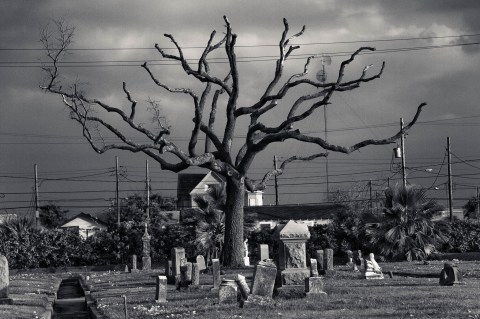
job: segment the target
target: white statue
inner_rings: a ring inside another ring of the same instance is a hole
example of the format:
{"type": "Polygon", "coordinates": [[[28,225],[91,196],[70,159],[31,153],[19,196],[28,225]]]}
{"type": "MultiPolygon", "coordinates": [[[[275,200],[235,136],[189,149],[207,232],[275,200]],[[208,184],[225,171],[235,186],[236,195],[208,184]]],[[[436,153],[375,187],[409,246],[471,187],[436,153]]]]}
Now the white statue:
{"type": "Polygon", "coordinates": [[[370,252],[369,257],[365,259],[365,278],[368,279],[383,279],[384,277],[381,268],[375,260],[374,258],[374,254],[370,252]]]}
{"type": "Polygon", "coordinates": [[[245,257],[248,257],[248,239],[245,239],[244,244],[244,249],[245,257]]]}

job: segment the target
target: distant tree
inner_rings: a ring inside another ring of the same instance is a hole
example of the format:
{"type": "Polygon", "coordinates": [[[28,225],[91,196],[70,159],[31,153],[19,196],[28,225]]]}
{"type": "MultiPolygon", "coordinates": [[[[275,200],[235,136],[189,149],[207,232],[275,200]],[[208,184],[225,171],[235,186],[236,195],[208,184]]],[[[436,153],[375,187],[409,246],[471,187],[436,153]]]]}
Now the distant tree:
{"type": "Polygon", "coordinates": [[[128,111],[121,105],[110,105],[107,101],[88,96],[79,81],[64,83],[69,77],[61,74],[61,63],[73,40],[74,28],[60,21],[56,23],[56,32],[52,32],[48,27],[43,30],[41,37],[48,61],[43,68],[46,77],[41,89],[60,96],[65,106],[69,109],[71,118],[82,127],[83,135],[97,153],[101,154],[109,150],[116,149],[143,153],[157,161],[162,169],[179,172],[192,167],[201,167],[225,176],[227,197],[225,213],[225,249],[229,251],[225,256],[225,266],[243,265],[244,217],[243,209],[245,189],[250,191],[265,190],[268,179],[282,174],[287,164],[297,160],[305,161],[327,156],[327,151],[349,154],[367,146],[390,144],[399,138],[415,124],[425,103],[420,104],[412,121],[390,137],[361,140],[350,146],[337,145],[304,131],[306,120],[329,104],[333,95],[358,88],[363,84],[379,78],[383,72],[385,64],[377,68],[364,67],[356,76],[346,78],[346,70],[358,55],[374,51],[373,47],[361,47],[339,64],[337,75],[332,81],[312,80],[307,77],[311,60],[316,56],[306,57],[301,67],[290,75],[284,74],[286,62],[301,45],[294,45],[290,42],[304,34],[305,26],[296,34],[289,34],[289,25],[284,18],[284,29],[278,45],[278,57],[271,78],[260,91],[258,97],[241,95],[240,74],[235,49],[237,38],[228,19],[224,17],[226,29],[219,41],[215,40],[216,31],[212,32],[204,49],[196,64],[185,56],[182,47],[170,33],[164,35],[176,48],[176,53],[168,53],[156,43],[155,47],[163,59],[176,62],[183,72],[201,83],[201,88],[174,87],[167,83],[168,79],[159,79],[146,61],[142,67],[160,90],[190,98],[192,102],[193,126],[187,149],[170,139],[171,129],[157,102],[150,99],[147,106],[153,115],[154,127],[149,127],[135,117],[142,110],[124,82],[122,88],[130,107],[128,111]],[[273,145],[287,140],[310,145],[311,153],[305,156],[293,155],[285,159],[277,169],[266,171],[262,178],[256,180],[251,177],[250,169],[257,155],[273,145]],[[220,47],[224,49],[224,58],[228,62],[215,69],[210,66],[212,51],[217,60],[220,47]],[[134,134],[126,132],[125,127],[144,137],[140,143],[128,137],[134,134]],[[118,138],[119,143],[105,144],[105,133],[118,138]],[[245,135],[243,146],[233,142],[239,131],[245,135]],[[202,136],[206,141],[204,147],[198,143],[202,136]],[[277,122],[265,120],[276,118],[281,115],[277,122]],[[118,124],[118,119],[126,125],[118,124]],[[241,125],[248,122],[248,127],[241,125]],[[215,127],[222,126],[222,131],[215,127]],[[251,104],[243,105],[250,100],[251,104]]]}
{"type": "Polygon", "coordinates": [[[468,219],[479,219],[480,217],[480,215],[478,213],[478,209],[479,201],[477,197],[471,197],[463,207],[464,211],[464,217],[468,219]]]}
{"type": "Polygon", "coordinates": [[[60,226],[65,220],[66,215],[68,212],[68,210],[63,210],[55,204],[49,204],[40,207],[40,221],[43,226],[47,228],[52,229],[60,226]]]}
{"type": "Polygon", "coordinates": [[[381,218],[379,227],[373,230],[371,236],[371,244],[384,256],[392,259],[403,260],[423,259],[434,250],[437,245],[445,243],[448,239],[446,229],[441,222],[434,223],[431,218],[440,213],[443,208],[433,200],[427,198],[425,189],[415,186],[408,185],[407,187],[400,186],[392,188],[388,188],[385,192],[384,216],[381,218]]]}

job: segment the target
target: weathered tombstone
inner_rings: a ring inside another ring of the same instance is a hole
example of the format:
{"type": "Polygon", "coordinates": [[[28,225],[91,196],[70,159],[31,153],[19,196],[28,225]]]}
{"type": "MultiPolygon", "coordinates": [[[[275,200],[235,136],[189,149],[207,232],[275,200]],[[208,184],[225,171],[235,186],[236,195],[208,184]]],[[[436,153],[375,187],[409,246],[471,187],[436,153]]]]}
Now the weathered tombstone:
{"type": "Polygon", "coordinates": [[[304,287],[305,279],[310,276],[310,269],[307,268],[306,259],[306,242],[310,237],[310,233],[306,224],[297,222],[290,220],[284,227],[279,229],[278,235],[281,242],[279,252],[279,266],[281,273],[281,285],[284,286],[294,285],[304,287]]]}
{"type": "Polygon", "coordinates": [[[124,272],[128,273],[129,271],[128,265],[125,265],[125,267],[124,272]]]}
{"type": "Polygon", "coordinates": [[[376,261],[375,261],[373,252],[372,254],[371,252],[368,257],[365,260],[365,273],[364,275],[365,279],[384,279],[383,273],[382,273],[381,269],[376,261]]]}
{"type": "Polygon", "coordinates": [[[262,261],[270,258],[269,255],[269,246],[266,244],[260,244],[259,247],[260,257],[260,261],[262,261]]]}
{"type": "Polygon", "coordinates": [[[185,258],[185,249],[181,247],[176,247],[172,249],[171,253],[173,276],[177,276],[180,275],[180,271],[181,261],[182,258],[185,258]]]}
{"type": "Polygon", "coordinates": [[[445,263],[443,268],[440,274],[439,284],[442,286],[451,286],[460,284],[464,284],[463,281],[463,277],[460,271],[455,264],[445,263]]]}
{"type": "Polygon", "coordinates": [[[200,269],[198,263],[193,263],[192,265],[192,269],[191,284],[192,286],[197,287],[199,286],[200,280],[199,282],[200,276],[200,269]]]}
{"type": "Polygon", "coordinates": [[[233,280],[223,279],[219,287],[219,303],[236,303],[237,301],[237,285],[235,281],[236,280],[233,280]]]}
{"type": "Polygon", "coordinates": [[[250,262],[248,248],[248,239],[245,239],[244,244],[244,265],[246,266],[250,266],[250,262]]]}
{"type": "Polygon", "coordinates": [[[312,258],[310,260],[310,276],[313,277],[318,277],[319,273],[318,272],[317,264],[317,260],[312,258]]]}
{"type": "Polygon", "coordinates": [[[147,223],[145,223],[145,231],[143,236],[142,237],[143,246],[142,255],[142,270],[151,270],[151,266],[150,247],[150,241],[151,237],[148,233],[147,228],[147,223]]]}
{"type": "Polygon", "coordinates": [[[172,261],[171,260],[167,260],[165,266],[165,276],[168,278],[172,277],[173,275],[172,261]]]}
{"type": "Polygon", "coordinates": [[[213,282],[213,286],[212,290],[218,290],[221,282],[220,265],[219,259],[212,259],[212,268],[213,282]]]}
{"type": "Polygon", "coordinates": [[[138,272],[137,263],[137,257],[134,253],[134,255],[132,255],[132,263],[131,272],[138,272]]]}
{"type": "Polygon", "coordinates": [[[323,272],[324,258],[324,251],[322,250],[317,250],[316,253],[317,264],[319,272],[323,272]]]}
{"type": "Polygon", "coordinates": [[[167,302],[166,298],[167,296],[167,277],[165,276],[157,276],[156,279],[156,285],[155,302],[159,303],[163,303],[167,302]]]}
{"type": "Polygon", "coordinates": [[[272,260],[266,259],[268,260],[261,261],[256,265],[252,290],[252,295],[258,295],[267,297],[272,298],[277,272],[277,268],[275,264],[272,260]]]}
{"type": "Polygon", "coordinates": [[[239,274],[237,275],[237,279],[236,281],[240,289],[241,294],[243,299],[246,300],[248,299],[248,295],[250,294],[250,289],[248,285],[244,276],[239,274]]]}
{"type": "Polygon", "coordinates": [[[192,264],[191,262],[187,262],[181,266],[181,285],[184,287],[186,287],[191,284],[192,278],[192,264]]]}
{"type": "Polygon", "coordinates": [[[0,256],[0,304],[12,304],[12,299],[8,297],[9,295],[9,270],[8,261],[5,256],[1,255],[0,256]]]}
{"type": "Polygon", "coordinates": [[[305,279],[305,291],[306,295],[308,298],[317,299],[325,297],[327,295],[324,290],[323,279],[322,277],[310,277],[305,279]]]}
{"type": "Polygon", "coordinates": [[[333,264],[333,249],[325,249],[324,262],[324,268],[325,274],[329,275],[330,274],[334,271],[333,264]]]}
{"type": "Polygon", "coordinates": [[[351,250],[347,250],[346,253],[347,257],[347,261],[346,265],[351,266],[353,263],[353,252],[351,250]]]}
{"type": "Polygon", "coordinates": [[[364,261],[363,257],[362,252],[361,250],[358,250],[354,252],[354,262],[359,268],[363,270],[364,268],[364,261]]]}
{"type": "Polygon", "coordinates": [[[196,262],[198,266],[200,272],[201,271],[202,271],[206,269],[206,265],[205,260],[203,255],[198,255],[196,258],[196,262]]]}

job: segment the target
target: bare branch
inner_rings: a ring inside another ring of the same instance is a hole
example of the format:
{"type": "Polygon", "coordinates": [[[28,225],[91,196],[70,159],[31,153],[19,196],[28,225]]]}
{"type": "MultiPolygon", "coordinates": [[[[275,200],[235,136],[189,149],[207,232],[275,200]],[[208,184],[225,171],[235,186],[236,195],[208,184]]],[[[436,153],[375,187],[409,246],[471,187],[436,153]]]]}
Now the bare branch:
{"type": "Polygon", "coordinates": [[[135,109],[137,102],[138,101],[133,100],[130,93],[127,89],[126,86],[126,82],[123,82],[123,89],[127,96],[127,98],[131,103],[131,107],[130,120],[133,120],[135,115],[135,109]]]}

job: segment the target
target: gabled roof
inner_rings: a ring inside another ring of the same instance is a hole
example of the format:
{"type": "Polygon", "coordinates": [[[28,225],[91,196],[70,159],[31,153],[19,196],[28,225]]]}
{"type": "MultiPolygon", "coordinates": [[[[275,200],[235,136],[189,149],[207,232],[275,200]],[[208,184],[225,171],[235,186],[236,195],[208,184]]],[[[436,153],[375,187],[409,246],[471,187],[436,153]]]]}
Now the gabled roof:
{"type": "Polygon", "coordinates": [[[331,219],[343,209],[340,205],[332,204],[320,204],[316,205],[292,205],[258,206],[252,206],[244,207],[244,212],[246,217],[250,217],[256,220],[308,220],[331,219]]]}
{"type": "Polygon", "coordinates": [[[69,219],[60,225],[60,227],[64,227],[63,226],[78,218],[81,219],[91,222],[93,224],[97,224],[100,226],[107,226],[107,224],[99,219],[96,218],[89,214],[81,212],[81,213],[78,214],[69,219]]]}
{"type": "Polygon", "coordinates": [[[182,174],[178,174],[177,191],[177,198],[179,199],[183,197],[189,196],[191,191],[209,174],[213,176],[218,180],[223,182],[224,180],[222,176],[217,174],[213,172],[208,173],[192,174],[186,173],[182,174]]]}

